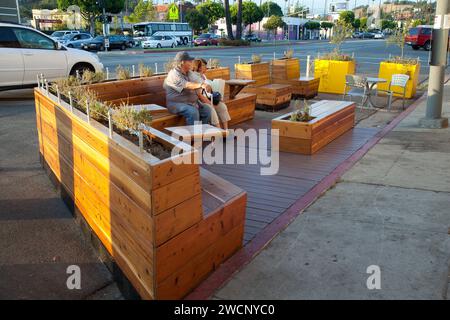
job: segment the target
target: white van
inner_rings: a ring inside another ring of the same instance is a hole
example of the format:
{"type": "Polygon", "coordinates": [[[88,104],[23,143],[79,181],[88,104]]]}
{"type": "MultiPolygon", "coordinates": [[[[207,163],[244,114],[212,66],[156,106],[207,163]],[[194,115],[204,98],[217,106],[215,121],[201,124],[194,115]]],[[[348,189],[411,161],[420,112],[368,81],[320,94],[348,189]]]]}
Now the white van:
{"type": "Polygon", "coordinates": [[[96,54],[91,53],[75,49],[67,48],[62,45],[48,36],[34,29],[16,24],[0,23],[0,91],[4,90],[36,86],[37,84],[37,75],[42,74],[49,81],[65,77],[88,70],[95,72],[99,72],[103,70],[103,65],[96,54]]]}

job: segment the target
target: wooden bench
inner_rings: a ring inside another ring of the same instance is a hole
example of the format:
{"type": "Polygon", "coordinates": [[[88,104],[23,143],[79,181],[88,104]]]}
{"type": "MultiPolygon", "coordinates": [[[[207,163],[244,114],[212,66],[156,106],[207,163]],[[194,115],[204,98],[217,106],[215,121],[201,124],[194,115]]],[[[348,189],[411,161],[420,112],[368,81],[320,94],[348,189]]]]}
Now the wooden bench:
{"type": "MultiPolygon", "coordinates": [[[[153,77],[101,83],[89,85],[88,88],[96,92],[100,100],[117,106],[123,103],[136,105],[143,104],[155,104],[166,107],[165,93],[163,86],[165,75],[152,76],[153,77]]],[[[227,106],[231,119],[229,126],[244,122],[253,118],[256,104],[256,95],[249,93],[243,93],[239,94],[233,99],[229,99],[229,87],[225,87],[225,93],[224,102],[227,106]]],[[[152,127],[162,130],[166,127],[184,125],[186,120],[181,116],[171,114],[167,111],[166,113],[159,113],[155,115],[152,121],[152,127]]],[[[223,70],[220,74],[226,77],[226,74],[223,70]]]]}
{"type": "Polygon", "coordinates": [[[254,80],[257,82],[253,85],[249,85],[242,90],[243,93],[249,93],[256,94],[256,107],[261,110],[268,111],[275,111],[289,106],[292,94],[292,86],[288,84],[271,83],[270,74],[270,65],[267,61],[266,63],[246,64],[235,64],[235,78],[242,79],[254,80]]]}
{"type": "Polygon", "coordinates": [[[355,118],[355,109],[356,105],[354,102],[340,101],[332,101],[324,100],[311,105],[311,116],[315,118],[307,122],[290,121],[290,117],[293,112],[286,114],[272,120],[272,129],[278,129],[280,137],[279,144],[280,151],[307,154],[313,154],[344,133],[349,130],[354,126],[355,118]]]}

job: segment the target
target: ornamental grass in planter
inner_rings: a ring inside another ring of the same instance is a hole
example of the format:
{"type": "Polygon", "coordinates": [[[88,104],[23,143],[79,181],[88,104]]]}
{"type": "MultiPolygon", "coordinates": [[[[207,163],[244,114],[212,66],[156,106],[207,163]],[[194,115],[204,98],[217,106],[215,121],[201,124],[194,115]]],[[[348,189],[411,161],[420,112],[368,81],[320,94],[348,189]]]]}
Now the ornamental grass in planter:
{"type": "Polygon", "coordinates": [[[351,56],[341,53],[340,49],[341,45],[351,33],[351,28],[343,22],[335,24],[333,36],[330,41],[332,43],[336,46],[332,52],[318,57],[314,63],[314,78],[320,78],[319,91],[324,93],[343,94],[345,89],[345,85],[346,81],[345,76],[348,74],[355,74],[356,69],[356,65],[354,60],[351,56]]]}
{"type": "MultiPolygon", "coordinates": [[[[409,79],[407,83],[405,97],[409,99],[414,97],[416,92],[419,79],[421,65],[419,59],[409,58],[404,56],[405,38],[407,28],[398,30],[387,40],[387,45],[397,45],[401,50],[401,55],[396,57],[391,57],[380,63],[378,78],[387,79],[387,82],[378,84],[378,89],[387,91],[393,74],[405,74],[409,76],[409,79]]],[[[394,96],[403,96],[399,93],[404,91],[402,88],[391,87],[394,92],[394,96]]]]}

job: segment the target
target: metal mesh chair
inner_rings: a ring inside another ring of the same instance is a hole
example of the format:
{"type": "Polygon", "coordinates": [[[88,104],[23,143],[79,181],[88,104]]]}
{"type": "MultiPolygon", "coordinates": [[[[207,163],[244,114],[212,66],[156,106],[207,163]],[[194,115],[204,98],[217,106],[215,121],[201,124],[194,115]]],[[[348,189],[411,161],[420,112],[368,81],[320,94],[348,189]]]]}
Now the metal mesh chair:
{"type": "Polygon", "coordinates": [[[346,96],[352,96],[361,97],[362,99],[361,103],[363,106],[367,98],[367,86],[366,79],[363,77],[355,75],[351,75],[349,74],[345,76],[346,80],[343,97],[343,100],[345,100],[346,96]],[[347,93],[347,89],[351,89],[348,91],[347,93]]]}
{"type": "Polygon", "coordinates": [[[408,75],[402,74],[393,74],[389,86],[388,92],[389,96],[389,104],[388,102],[389,107],[387,108],[391,109],[392,99],[394,94],[401,94],[403,99],[403,103],[402,106],[403,110],[405,108],[406,90],[407,83],[410,77],[408,75]],[[396,87],[401,88],[401,91],[394,91],[392,87],[396,87]]]}

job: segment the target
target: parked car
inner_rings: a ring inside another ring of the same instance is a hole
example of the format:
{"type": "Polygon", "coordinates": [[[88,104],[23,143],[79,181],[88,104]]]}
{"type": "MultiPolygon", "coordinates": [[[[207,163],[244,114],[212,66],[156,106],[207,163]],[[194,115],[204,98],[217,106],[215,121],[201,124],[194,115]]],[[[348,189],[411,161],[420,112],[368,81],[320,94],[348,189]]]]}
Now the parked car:
{"type": "Polygon", "coordinates": [[[262,41],[261,38],[260,38],[253,34],[249,35],[245,35],[243,39],[244,40],[252,42],[260,42],[262,41]]]}
{"type": "Polygon", "coordinates": [[[80,31],[74,30],[58,30],[60,31],[56,31],[51,34],[50,37],[55,40],[58,40],[62,38],[66,35],[71,34],[75,34],[80,33],[80,31]]]}
{"type": "Polygon", "coordinates": [[[382,32],[377,32],[373,33],[374,35],[374,39],[384,39],[385,37],[384,33],[382,32]]]}
{"type": "Polygon", "coordinates": [[[141,47],[144,48],[155,48],[170,47],[174,48],[177,46],[178,42],[176,37],[172,36],[152,36],[145,38],[147,39],[141,42],[141,47]]]}
{"type": "MultiPolygon", "coordinates": [[[[82,43],[81,48],[85,50],[101,51],[105,51],[106,46],[106,42],[105,36],[96,36],[96,37],[90,40],[86,41],[82,43]]],[[[107,38],[109,42],[109,45],[108,50],[116,49],[125,50],[126,50],[127,46],[127,43],[125,39],[120,36],[116,35],[112,35],[107,38]]]]}
{"type": "Polygon", "coordinates": [[[375,33],[369,32],[361,32],[359,36],[359,38],[364,39],[373,39],[375,35],[373,34],[375,33]]]}
{"type": "Polygon", "coordinates": [[[12,89],[35,86],[37,82],[37,75],[42,74],[49,81],[77,74],[77,72],[82,73],[86,70],[98,72],[103,71],[103,66],[97,55],[79,50],[67,48],[43,33],[34,29],[20,25],[5,23],[0,23],[0,90],[12,89]]]}
{"type": "Polygon", "coordinates": [[[126,42],[127,46],[127,47],[131,48],[135,46],[136,44],[133,38],[134,37],[122,35],[119,35],[117,36],[121,38],[126,42]]]}
{"type": "Polygon", "coordinates": [[[69,48],[81,48],[82,44],[87,41],[93,39],[91,35],[87,33],[81,33],[77,34],[68,34],[66,35],[62,38],[57,41],[69,48]]]}
{"type": "Polygon", "coordinates": [[[432,44],[432,32],[433,26],[425,25],[420,25],[414,28],[410,28],[407,35],[405,37],[405,43],[411,46],[414,50],[418,50],[421,47],[428,51],[431,50],[432,44]]]}
{"type": "Polygon", "coordinates": [[[362,32],[355,32],[352,34],[352,38],[361,38],[361,36],[362,32]]]}
{"type": "Polygon", "coordinates": [[[206,33],[199,35],[194,41],[194,46],[201,46],[216,45],[216,47],[219,43],[219,38],[217,35],[208,33],[206,33]]]}

